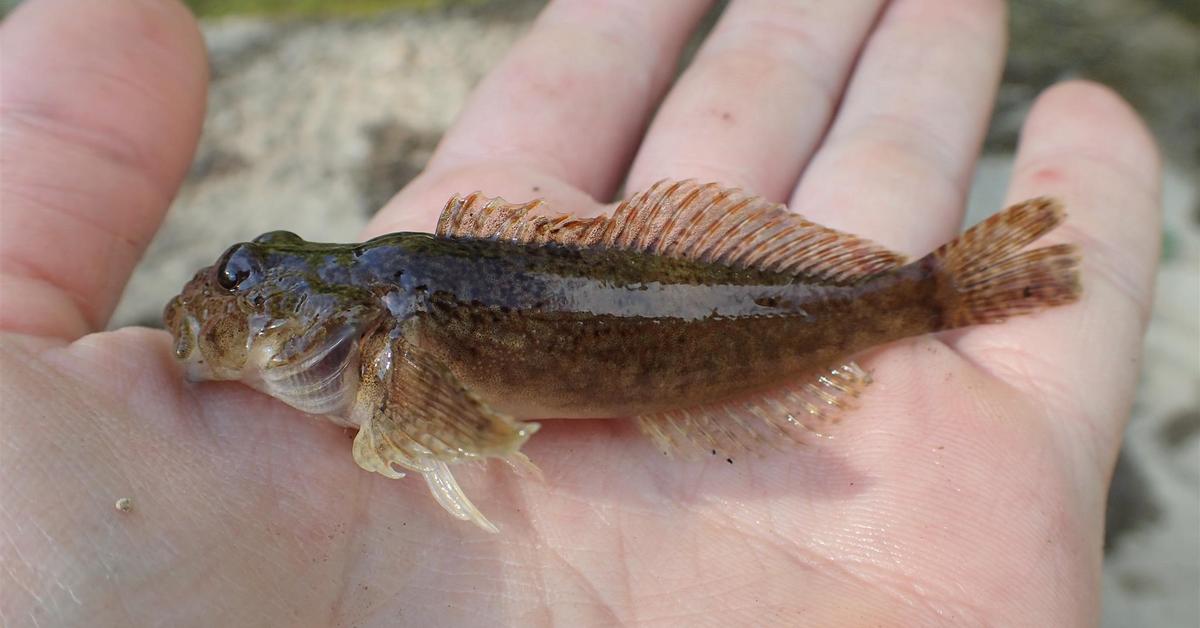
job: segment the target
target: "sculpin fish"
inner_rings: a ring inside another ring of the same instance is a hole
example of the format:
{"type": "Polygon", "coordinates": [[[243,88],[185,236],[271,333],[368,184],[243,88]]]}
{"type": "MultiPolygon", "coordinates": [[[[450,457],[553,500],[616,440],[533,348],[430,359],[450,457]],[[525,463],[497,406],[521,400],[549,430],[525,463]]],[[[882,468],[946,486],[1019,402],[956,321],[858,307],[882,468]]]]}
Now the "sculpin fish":
{"type": "Polygon", "coordinates": [[[353,457],[365,469],[398,479],[407,471],[422,473],[437,500],[453,515],[496,531],[459,488],[449,466],[493,456],[529,468],[520,446],[539,429],[533,418],[630,417],[668,453],[744,451],[821,433],[870,381],[851,359],[857,352],[898,339],[1006,318],[1077,300],[1080,292],[1075,251],[1069,244],[1022,250],[1065,218],[1059,204],[1041,197],[1008,208],[916,262],[859,238],[817,225],[775,203],[718,185],[663,181],[618,205],[611,217],[552,216],[540,201],[516,205],[474,194],[449,200],[434,233],[394,233],[356,244],[313,243],[287,232],[273,232],[229,248],[213,266],[202,269],[166,307],[164,321],[191,380],[240,380],[301,410],[357,429],[353,457]]]}

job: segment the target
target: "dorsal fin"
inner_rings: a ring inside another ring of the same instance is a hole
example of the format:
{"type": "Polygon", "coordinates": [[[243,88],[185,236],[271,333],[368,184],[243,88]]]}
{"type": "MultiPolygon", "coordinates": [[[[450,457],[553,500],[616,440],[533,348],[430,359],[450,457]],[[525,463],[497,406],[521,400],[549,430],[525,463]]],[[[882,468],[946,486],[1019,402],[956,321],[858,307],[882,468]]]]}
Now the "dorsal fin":
{"type": "Polygon", "coordinates": [[[533,244],[554,243],[566,246],[619,248],[720,264],[810,277],[838,283],[853,282],[890,270],[904,263],[903,256],[863,239],[819,225],[787,210],[783,205],[713,183],[703,184],[692,181],[662,181],[619,204],[611,217],[577,218],[568,215],[548,216],[541,213],[542,201],[511,205],[499,198],[485,198],[479,192],[465,197],[455,196],[447,203],[439,220],[437,234],[446,237],[499,240],[533,244]]]}

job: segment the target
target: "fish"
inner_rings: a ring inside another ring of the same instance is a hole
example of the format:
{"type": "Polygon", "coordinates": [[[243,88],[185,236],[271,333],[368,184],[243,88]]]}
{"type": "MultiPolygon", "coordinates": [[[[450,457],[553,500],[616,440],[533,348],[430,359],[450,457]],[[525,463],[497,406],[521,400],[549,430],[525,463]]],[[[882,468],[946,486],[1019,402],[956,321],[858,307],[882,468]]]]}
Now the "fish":
{"type": "Polygon", "coordinates": [[[494,533],[497,529],[471,502],[452,475],[452,465],[495,458],[536,476],[536,467],[520,450],[546,418],[628,418],[666,453],[686,459],[704,454],[778,449],[828,433],[872,381],[855,355],[896,340],[1007,319],[1079,300],[1079,253],[1071,243],[1025,248],[1064,221],[1066,212],[1057,200],[1039,197],[1015,204],[914,261],[867,240],[816,224],[778,204],[738,189],[690,180],[660,182],[620,203],[610,215],[581,218],[537,200],[518,204],[476,193],[451,197],[433,233],[401,232],[351,244],[312,243],[291,232],[275,231],[229,247],[214,265],[200,269],[164,309],[164,321],[188,380],[238,380],[304,412],[358,429],[351,452],[360,467],[393,479],[419,472],[437,501],[452,515],[494,533]]]}

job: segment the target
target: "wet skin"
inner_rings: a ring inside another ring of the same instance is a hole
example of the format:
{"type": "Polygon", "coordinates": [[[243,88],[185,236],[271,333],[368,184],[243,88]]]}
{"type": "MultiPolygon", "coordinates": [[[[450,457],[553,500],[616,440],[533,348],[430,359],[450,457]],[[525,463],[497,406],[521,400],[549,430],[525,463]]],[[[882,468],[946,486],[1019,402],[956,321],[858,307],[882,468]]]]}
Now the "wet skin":
{"type": "MultiPolygon", "coordinates": [[[[843,284],[623,250],[583,249],[554,245],[530,246],[487,240],[445,238],[422,233],[394,233],[357,245],[309,243],[292,234],[278,232],[232,247],[217,265],[201,273],[228,273],[228,285],[273,319],[304,318],[323,320],[353,312],[352,323],[363,337],[379,327],[398,327],[407,341],[432,353],[491,408],[525,418],[626,416],[722,400],[736,394],[767,388],[867,347],[937,329],[940,313],[930,264],[909,265],[864,282],[843,284]]],[[[170,306],[166,323],[173,324],[170,306]]]]}

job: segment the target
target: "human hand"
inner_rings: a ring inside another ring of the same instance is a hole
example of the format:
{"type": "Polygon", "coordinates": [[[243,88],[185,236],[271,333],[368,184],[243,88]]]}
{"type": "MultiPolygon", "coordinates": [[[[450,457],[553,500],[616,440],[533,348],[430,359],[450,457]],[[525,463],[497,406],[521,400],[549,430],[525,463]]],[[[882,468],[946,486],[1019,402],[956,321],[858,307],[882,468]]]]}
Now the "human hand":
{"type": "MultiPolygon", "coordinates": [[[[393,481],[359,470],[350,457],[350,435],[236,384],[184,384],[165,333],[137,328],[98,333],[181,179],[199,131],[205,82],[203,48],[191,17],[171,2],[33,0],[0,28],[0,145],[2,382],[0,493],[1,624],[295,625],[689,623],[1074,625],[1096,620],[1103,500],[1132,392],[1156,255],[1158,161],[1152,141],[1132,111],[1110,91],[1084,82],[1054,87],[1038,99],[1024,129],[1009,200],[1047,194],[1064,199],[1071,218],[1056,234],[1083,247],[1083,301],[998,325],[894,343],[861,359],[876,380],[830,440],[756,459],[686,463],[665,459],[628,424],[616,421],[547,422],[525,450],[546,472],[544,484],[516,478],[502,467],[456,474],[477,505],[502,529],[497,537],[445,516],[418,480],[393,481]],[[132,513],[113,510],[122,496],[133,497],[132,513]]],[[[544,196],[553,206],[592,214],[623,182],[632,191],[663,177],[721,181],[785,202],[808,217],[916,256],[955,234],[1004,57],[1003,9],[999,2],[800,3],[736,0],[645,129],[673,75],[680,48],[707,5],[700,2],[555,2],[480,88],[423,173],[378,214],[366,235],[404,229],[429,230],[449,194],[479,190],[515,201],[544,196]]]]}

